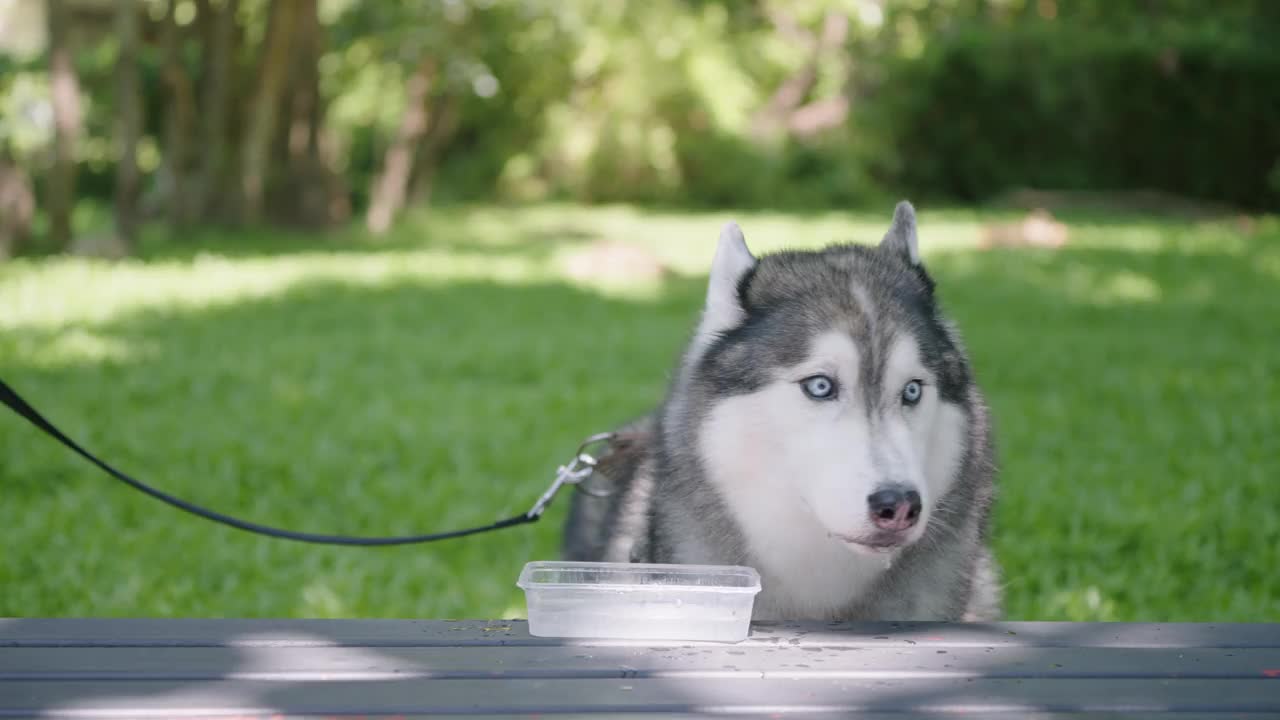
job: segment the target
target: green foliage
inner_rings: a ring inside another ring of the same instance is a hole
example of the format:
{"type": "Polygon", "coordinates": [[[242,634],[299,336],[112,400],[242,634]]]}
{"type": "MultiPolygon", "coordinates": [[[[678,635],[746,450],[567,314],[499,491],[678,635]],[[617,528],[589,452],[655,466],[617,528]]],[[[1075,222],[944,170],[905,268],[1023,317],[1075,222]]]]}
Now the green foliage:
{"type": "Polygon", "coordinates": [[[725,133],[695,132],[678,135],[676,148],[684,183],[682,204],[705,207],[804,208],[810,209],[862,207],[887,200],[888,195],[869,173],[865,153],[856,141],[841,137],[828,137],[807,141],[791,141],[772,149],[761,148],[741,138],[725,133]]]}
{"type": "Polygon", "coordinates": [[[570,66],[573,40],[568,34],[574,19],[573,9],[553,2],[538,1],[471,3],[429,3],[395,0],[375,3],[356,3],[336,8],[329,19],[330,50],[322,59],[323,86],[330,99],[329,126],[348,144],[345,171],[356,189],[357,204],[363,204],[363,193],[381,165],[381,153],[404,113],[404,83],[415,67],[427,59],[436,63],[431,96],[457,98],[460,105],[459,131],[437,159],[442,199],[492,195],[505,163],[541,137],[548,105],[568,93],[572,85],[570,66]]]}
{"type": "MultiPolygon", "coordinates": [[[[23,259],[0,270],[0,362],[5,377],[68,432],[119,465],[181,496],[257,520],[312,530],[369,534],[439,529],[482,523],[526,509],[581,437],[643,413],[660,399],[669,369],[697,314],[716,230],[728,215],[639,212],[624,207],[503,210],[485,206],[420,212],[376,245],[355,233],[321,239],[305,235],[200,234],[198,252],[148,236],[140,260],[111,264],[64,258],[23,259]],[[600,237],[642,243],[683,275],[660,286],[608,287],[570,284],[561,270],[562,255],[600,237]]],[[[1061,252],[972,250],[980,214],[927,211],[921,217],[923,249],[945,305],[957,319],[993,406],[1003,474],[995,536],[1013,619],[1280,622],[1280,531],[1276,408],[1280,406],[1280,366],[1273,348],[1280,311],[1280,224],[1268,218],[1247,236],[1233,224],[1071,214],[1072,242],[1061,252]]],[[[523,562],[556,556],[563,501],[539,525],[428,546],[370,550],[325,548],[256,538],[182,515],[119,485],[10,415],[0,417],[5,559],[0,565],[0,616],[511,617],[524,612],[514,581],[523,562]]],[[[738,213],[754,250],[879,239],[888,213],[870,215],[738,213]]]]}
{"type": "Polygon", "coordinates": [[[43,101],[48,94],[47,78],[44,73],[10,67],[0,57],[0,150],[6,150],[21,158],[28,159],[51,142],[52,136],[51,126],[44,116],[48,107],[43,101]]]}
{"type": "MultiPolygon", "coordinates": [[[[1156,189],[1256,208],[1274,207],[1280,198],[1280,55],[1272,47],[1280,22],[1280,4],[1265,0],[1130,2],[1103,0],[806,0],[802,2],[493,0],[444,2],[325,0],[319,4],[325,49],[319,62],[327,145],[357,211],[362,207],[404,113],[405,81],[426,57],[438,63],[432,110],[455,103],[458,129],[414,171],[417,179],[429,178],[437,201],[572,198],[584,202],[642,202],[704,207],[842,207],[875,203],[890,193],[978,201],[1014,186],[1102,189],[1156,189]],[[819,56],[802,104],[844,99],[852,110],[842,125],[824,131],[761,136],[751,124],[779,88],[799,75],[813,53],[804,37],[815,38],[832,11],[849,18],[845,42],[819,56]]],[[[113,42],[100,28],[86,33],[77,58],[87,109],[79,191],[84,198],[112,197],[113,42]]],[[[13,144],[40,182],[50,135],[44,62],[0,58],[0,141],[13,144]]],[[[233,87],[238,108],[250,102],[269,2],[242,1],[233,87]]],[[[159,25],[152,25],[142,55],[147,153],[156,156],[171,101],[160,78],[159,25]]],[[[189,27],[184,56],[197,87],[206,72],[199,22],[189,27]]],[[[163,15],[152,2],[151,22],[163,15]]]]}
{"type": "Polygon", "coordinates": [[[888,66],[888,77],[876,104],[871,109],[892,152],[877,161],[895,185],[945,197],[979,201],[1015,185],[1072,189],[1152,189],[1255,208],[1274,207],[1280,196],[1267,182],[1280,157],[1280,57],[1265,27],[1280,28],[1280,23],[1248,17],[1201,23],[1198,12],[1173,23],[1102,22],[1063,18],[1048,22],[1039,18],[1004,25],[970,21],[933,38],[920,57],[900,59],[888,66]]]}

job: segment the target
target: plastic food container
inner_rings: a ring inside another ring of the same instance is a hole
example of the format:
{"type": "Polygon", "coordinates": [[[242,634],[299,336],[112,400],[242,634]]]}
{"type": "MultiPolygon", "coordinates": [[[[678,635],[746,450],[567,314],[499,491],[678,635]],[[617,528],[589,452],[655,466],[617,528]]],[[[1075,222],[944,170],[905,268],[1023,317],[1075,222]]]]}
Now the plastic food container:
{"type": "Polygon", "coordinates": [[[751,567],[687,565],[540,561],[526,564],[516,584],[525,591],[530,634],[545,637],[610,638],[622,639],[739,642],[747,637],[755,599],[761,588],[759,573],[751,567]]]}

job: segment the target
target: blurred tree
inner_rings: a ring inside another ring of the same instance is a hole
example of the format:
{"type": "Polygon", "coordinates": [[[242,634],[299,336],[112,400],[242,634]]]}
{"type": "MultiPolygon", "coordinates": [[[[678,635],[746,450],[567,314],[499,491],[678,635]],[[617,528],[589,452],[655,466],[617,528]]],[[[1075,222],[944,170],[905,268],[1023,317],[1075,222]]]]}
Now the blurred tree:
{"type": "Polygon", "coordinates": [[[216,217],[229,217],[228,196],[232,166],[228,134],[234,65],[234,58],[239,0],[224,0],[218,5],[212,0],[197,0],[197,20],[200,24],[204,73],[201,83],[199,110],[200,122],[199,134],[200,160],[193,193],[194,204],[191,215],[206,222],[216,217]]]}
{"type": "Polygon", "coordinates": [[[426,56],[418,64],[410,76],[405,89],[405,102],[400,125],[393,140],[387,148],[380,173],[371,192],[369,207],[366,216],[366,225],[370,231],[379,234],[386,231],[404,204],[412,171],[413,160],[418,159],[418,148],[428,128],[428,95],[437,73],[437,63],[434,57],[426,56]]]}
{"type": "Polygon", "coordinates": [[[138,42],[140,17],[136,0],[116,0],[116,21],[115,26],[118,51],[116,62],[115,131],[118,154],[116,162],[115,209],[116,247],[122,252],[130,252],[136,242],[140,180],[137,153],[140,132],[142,100],[139,89],[138,42]]]}
{"type": "Polygon", "coordinates": [[[1013,187],[1162,190],[1257,208],[1274,206],[1280,195],[1280,60],[1272,39],[1280,27],[1280,4],[1269,0],[1118,2],[1107,0],[705,0],[473,0],[9,0],[27,9],[0,19],[0,142],[40,196],[34,227],[49,227],[50,249],[69,247],[73,200],[115,203],[122,237],[139,221],[160,214],[176,229],[220,221],[326,227],[358,213],[372,232],[384,232],[408,203],[505,198],[763,207],[845,207],[903,193],[922,198],[979,201],[1013,187]],[[144,181],[160,203],[130,216],[131,198],[144,181]],[[128,5],[140,16],[132,50],[117,27],[128,5]],[[4,53],[34,35],[44,35],[26,60],[4,53]],[[47,23],[47,34],[4,25],[11,16],[47,23]],[[137,96],[135,118],[124,97],[137,96]]]}
{"type": "Polygon", "coordinates": [[[297,32],[299,28],[309,26],[317,11],[316,0],[271,0],[267,25],[256,70],[257,85],[245,121],[245,130],[241,150],[241,202],[239,220],[253,225],[261,220],[269,169],[270,144],[285,93],[291,55],[298,43],[297,32]]]}
{"type": "Polygon", "coordinates": [[[803,26],[794,14],[794,8],[779,2],[765,0],[763,8],[777,32],[787,42],[800,48],[805,56],[799,67],[776,88],[765,103],[754,113],[751,123],[751,134],[758,140],[766,140],[788,131],[806,135],[837,125],[844,119],[844,109],[847,105],[843,94],[838,92],[818,110],[812,107],[803,108],[818,82],[821,64],[826,57],[841,51],[849,34],[850,19],[842,7],[833,6],[822,9],[821,29],[816,32],[803,26]]]}
{"type": "Polygon", "coordinates": [[[72,238],[72,215],[76,194],[76,154],[83,124],[79,81],[73,57],[69,9],[66,0],[47,0],[46,10],[52,110],[54,131],[53,144],[53,163],[49,173],[47,195],[44,205],[49,217],[49,242],[56,249],[64,249],[70,246],[72,238]]]}
{"type": "Polygon", "coordinates": [[[195,219],[198,205],[190,183],[192,170],[192,143],[196,123],[195,89],[184,59],[185,33],[177,18],[178,7],[183,0],[168,0],[161,33],[162,53],[162,73],[168,101],[166,105],[162,172],[167,180],[168,190],[162,193],[170,224],[176,230],[182,230],[195,219]]]}
{"type": "Polygon", "coordinates": [[[7,259],[28,240],[35,209],[35,199],[29,176],[22,167],[15,163],[12,154],[4,144],[0,142],[0,261],[7,259]]]}
{"type": "Polygon", "coordinates": [[[347,219],[346,186],[322,151],[327,105],[320,84],[320,64],[326,48],[326,37],[315,0],[305,0],[293,31],[293,48],[281,101],[281,112],[276,124],[273,146],[276,150],[271,166],[276,171],[268,173],[268,186],[274,210],[270,219],[295,226],[321,227],[347,219]]]}
{"type": "Polygon", "coordinates": [[[336,33],[352,39],[349,54],[365,60],[358,64],[345,57],[340,72],[346,77],[363,79],[366,87],[340,93],[340,123],[370,130],[368,162],[374,167],[367,186],[366,226],[376,233],[386,229],[409,198],[425,200],[442,168],[450,174],[449,188],[492,193],[506,164],[538,140],[546,123],[544,112],[549,102],[571,91],[570,67],[573,39],[566,29],[579,5],[540,0],[508,0],[485,3],[424,3],[399,1],[353,6],[337,24],[336,33]]]}

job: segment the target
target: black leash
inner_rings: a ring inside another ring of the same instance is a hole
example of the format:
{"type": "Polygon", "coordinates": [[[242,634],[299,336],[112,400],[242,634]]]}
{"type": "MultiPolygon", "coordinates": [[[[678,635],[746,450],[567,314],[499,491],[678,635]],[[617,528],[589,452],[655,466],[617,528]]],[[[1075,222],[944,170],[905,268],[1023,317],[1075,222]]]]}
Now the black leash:
{"type": "Polygon", "coordinates": [[[311,543],[350,546],[386,546],[422,543],[455,538],[536,522],[561,487],[566,484],[576,485],[590,475],[596,463],[595,458],[585,452],[589,446],[612,439],[610,433],[597,434],[586,439],[569,465],[560,467],[552,484],[529,510],[524,513],[483,526],[429,534],[383,537],[364,537],[307,533],[271,527],[238,519],[188,502],[151,487],[114,468],[79,445],[47,420],[7,384],[0,380],[0,401],[29,422],[117,479],[135,489],[179,509],[211,521],[249,532],[275,538],[311,543]]]}

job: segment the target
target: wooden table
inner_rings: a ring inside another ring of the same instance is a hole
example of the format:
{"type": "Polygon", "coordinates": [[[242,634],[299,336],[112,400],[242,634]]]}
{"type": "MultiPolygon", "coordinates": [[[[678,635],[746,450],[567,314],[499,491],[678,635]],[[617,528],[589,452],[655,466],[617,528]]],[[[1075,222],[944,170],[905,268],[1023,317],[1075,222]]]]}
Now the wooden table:
{"type": "Polygon", "coordinates": [[[736,645],[555,640],[530,637],[523,622],[492,621],[0,619],[0,716],[102,718],[276,717],[578,714],[595,717],[645,712],[678,716],[748,714],[904,718],[998,714],[1002,717],[1164,717],[1177,710],[1186,718],[1280,718],[1280,625],[1006,623],[993,625],[880,624],[858,625],[754,625],[751,639],[736,645]]]}

